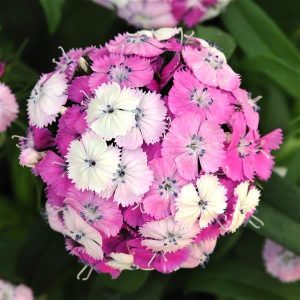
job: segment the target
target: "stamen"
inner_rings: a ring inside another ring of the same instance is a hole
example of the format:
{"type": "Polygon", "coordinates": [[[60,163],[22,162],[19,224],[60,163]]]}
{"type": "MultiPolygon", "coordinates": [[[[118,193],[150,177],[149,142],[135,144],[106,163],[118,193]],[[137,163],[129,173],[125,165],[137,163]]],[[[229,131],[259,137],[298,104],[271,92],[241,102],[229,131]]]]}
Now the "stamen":
{"type": "Polygon", "coordinates": [[[224,225],[220,222],[221,221],[217,219],[217,222],[224,231],[227,231],[227,228],[223,226],[224,225]]]}
{"type": "Polygon", "coordinates": [[[264,226],[264,222],[257,217],[253,215],[250,217],[252,218],[260,224],[256,224],[250,220],[249,221],[249,222],[254,228],[259,229],[264,226]]]}
{"type": "Polygon", "coordinates": [[[80,93],[84,94],[84,95],[88,100],[89,98],[89,97],[84,90],[80,90],[80,93]]]}
{"type": "Polygon", "coordinates": [[[149,268],[151,264],[155,258],[157,254],[157,252],[154,252],[154,253],[149,262],[148,263],[149,268]]]}
{"type": "Polygon", "coordinates": [[[255,103],[259,101],[259,100],[263,98],[262,96],[257,96],[256,98],[252,99],[252,102],[255,103]]]}
{"type": "Polygon", "coordinates": [[[86,276],[87,277],[81,278],[81,276],[84,272],[89,266],[87,265],[85,265],[80,271],[77,275],[77,280],[80,280],[85,281],[89,279],[92,273],[93,269],[94,268],[90,266],[90,269],[86,276]]]}

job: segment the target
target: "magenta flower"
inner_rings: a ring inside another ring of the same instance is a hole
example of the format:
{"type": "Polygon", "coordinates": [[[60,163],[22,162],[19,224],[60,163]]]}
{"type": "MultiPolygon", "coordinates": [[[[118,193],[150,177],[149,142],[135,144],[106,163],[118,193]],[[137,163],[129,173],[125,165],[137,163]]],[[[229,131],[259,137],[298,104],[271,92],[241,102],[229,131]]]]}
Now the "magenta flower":
{"type": "Polygon", "coordinates": [[[19,111],[19,107],[16,101],[15,95],[12,92],[9,87],[4,84],[0,82],[0,133],[6,131],[6,130],[17,117],[17,115],[19,111]]]}
{"type": "MultiPolygon", "coordinates": [[[[258,131],[259,117],[258,97],[252,99],[249,92],[240,88],[241,78],[229,66],[222,52],[201,39],[183,35],[180,28],[161,28],[157,30],[120,34],[104,46],[73,50],[64,53],[56,67],[56,71],[43,75],[34,88],[28,101],[29,129],[26,137],[19,137],[20,164],[29,167],[35,175],[41,177],[45,185],[46,199],[45,209],[49,226],[64,236],[67,251],[84,265],[78,275],[78,279],[87,280],[92,271],[107,273],[116,278],[125,270],[156,270],[163,273],[170,273],[182,268],[192,268],[205,265],[220,236],[233,233],[246,224],[256,227],[264,221],[254,216],[260,201],[260,192],[256,185],[256,179],[267,180],[271,175],[274,164],[273,150],[277,150],[282,142],[282,133],[279,128],[261,138],[258,131]]],[[[183,0],[182,5],[189,5],[188,14],[197,15],[193,10],[198,1],[187,2],[183,0]]],[[[130,1],[123,2],[124,9],[129,4],[131,12],[137,12],[142,5],[131,6],[130,1]]],[[[201,7],[215,6],[217,0],[206,0],[201,3],[201,7]]],[[[117,6],[120,11],[122,3],[118,1],[117,6]]],[[[152,11],[154,16],[162,11],[152,11]]]]}
{"type": "Polygon", "coordinates": [[[263,256],[265,267],[268,273],[277,278],[282,282],[287,283],[294,282],[300,280],[300,257],[295,254],[291,251],[276,243],[270,240],[266,240],[264,246],[263,252],[263,256]]]}

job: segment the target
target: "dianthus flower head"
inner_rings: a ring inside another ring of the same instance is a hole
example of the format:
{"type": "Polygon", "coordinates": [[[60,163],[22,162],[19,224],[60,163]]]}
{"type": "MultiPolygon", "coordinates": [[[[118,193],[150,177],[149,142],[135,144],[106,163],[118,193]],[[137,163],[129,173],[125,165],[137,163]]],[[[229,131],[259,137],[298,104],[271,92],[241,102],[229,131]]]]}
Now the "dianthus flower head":
{"type": "Polygon", "coordinates": [[[275,277],[279,280],[284,283],[289,283],[294,282],[300,280],[300,257],[291,251],[276,243],[270,240],[266,240],[264,245],[263,252],[263,256],[265,267],[268,273],[275,277]]]}
{"type": "Polygon", "coordinates": [[[19,111],[19,107],[16,100],[15,96],[12,92],[8,86],[3,83],[0,82],[0,133],[6,131],[6,130],[17,117],[17,115],[19,111]]]}
{"type": "MultiPolygon", "coordinates": [[[[20,163],[24,166],[30,167],[35,175],[40,176],[45,185],[47,221],[52,229],[65,236],[66,249],[84,265],[79,277],[89,267],[87,278],[91,271],[109,273],[114,279],[124,270],[156,270],[163,273],[170,273],[182,268],[192,268],[206,265],[219,236],[235,232],[242,225],[250,224],[256,227],[263,222],[254,215],[260,199],[260,192],[256,186],[255,179],[267,180],[271,175],[274,159],[272,151],[278,149],[282,141],[282,131],[278,129],[261,137],[258,129],[259,117],[258,97],[251,97],[247,91],[240,88],[241,78],[229,65],[223,53],[202,39],[182,35],[180,28],[162,28],[154,31],[145,30],[134,33],[122,33],[99,48],[93,47],[65,52],[56,65],[56,71],[41,76],[28,101],[29,129],[26,137],[19,137],[20,163]]],[[[214,2],[206,0],[205,5],[214,2]]]]}
{"type": "Polygon", "coordinates": [[[34,299],[32,290],[28,287],[22,284],[16,286],[8,282],[1,279],[0,280],[0,299],[7,300],[32,300],[34,299]]]}
{"type": "Polygon", "coordinates": [[[154,0],[145,0],[141,1],[131,0],[94,0],[92,1],[107,8],[113,10],[115,9],[118,15],[130,24],[138,28],[148,29],[164,27],[172,27],[182,22],[187,26],[191,27],[201,22],[215,17],[221,13],[231,0],[162,0],[158,1],[154,0]]]}

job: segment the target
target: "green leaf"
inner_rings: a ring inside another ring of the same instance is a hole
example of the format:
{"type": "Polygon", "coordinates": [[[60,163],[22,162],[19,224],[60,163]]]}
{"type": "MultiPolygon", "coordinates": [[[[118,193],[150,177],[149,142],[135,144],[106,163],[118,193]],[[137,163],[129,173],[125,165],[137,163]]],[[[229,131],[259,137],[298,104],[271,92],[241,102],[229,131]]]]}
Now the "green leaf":
{"type": "Polygon", "coordinates": [[[300,64],[300,55],[298,50],[290,41],[276,24],[254,1],[248,0],[239,0],[237,1],[233,1],[222,16],[223,21],[228,30],[235,39],[238,44],[246,54],[247,56],[252,57],[262,55],[269,55],[273,54],[273,56],[280,58],[293,66],[300,64]]]}
{"type": "Polygon", "coordinates": [[[106,274],[100,274],[95,277],[92,283],[89,299],[94,300],[101,293],[104,288],[110,290],[123,294],[130,294],[138,291],[145,283],[149,274],[149,272],[138,270],[133,271],[123,271],[120,276],[116,280],[112,280],[110,276],[106,274]]]}
{"type": "Polygon", "coordinates": [[[62,15],[62,11],[64,3],[64,0],[39,0],[47,19],[48,27],[50,33],[54,33],[57,29],[60,23],[62,15]]]}
{"type": "MultiPolygon", "coordinates": [[[[299,237],[300,229],[300,223],[295,221],[285,214],[281,210],[274,207],[269,204],[265,203],[260,203],[257,217],[264,222],[264,226],[256,230],[253,226],[248,226],[261,235],[272,240],[273,240],[289,249],[294,252],[300,255],[300,241],[299,237]]],[[[289,205],[285,197],[276,200],[281,201],[285,201],[286,205],[289,205]]],[[[289,209],[293,209],[292,205],[289,209]]]]}
{"type": "Polygon", "coordinates": [[[234,39],[227,33],[215,27],[209,26],[202,26],[200,25],[195,28],[195,36],[213,43],[217,45],[224,53],[227,58],[230,58],[234,51],[236,47],[236,43],[234,39]]]}
{"type": "MultiPolygon", "coordinates": [[[[263,300],[297,300],[300,290],[300,284],[282,284],[266,273],[261,264],[258,266],[251,264],[245,260],[235,259],[228,259],[228,260],[209,265],[204,271],[198,270],[193,270],[187,285],[187,292],[209,292],[214,294],[218,294],[222,296],[237,297],[240,299],[263,300]]],[[[253,254],[249,253],[250,257],[253,254]]]]}
{"type": "Polygon", "coordinates": [[[266,75],[284,89],[292,96],[296,98],[300,99],[300,69],[296,69],[293,65],[287,64],[285,60],[276,57],[272,55],[261,55],[249,58],[242,62],[242,66],[248,70],[262,73],[266,75]]]}
{"type": "Polygon", "coordinates": [[[300,188],[293,183],[289,180],[281,177],[274,173],[272,177],[268,182],[263,185],[262,198],[264,202],[270,205],[274,208],[278,210],[287,215],[287,216],[300,224],[300,188]]]}

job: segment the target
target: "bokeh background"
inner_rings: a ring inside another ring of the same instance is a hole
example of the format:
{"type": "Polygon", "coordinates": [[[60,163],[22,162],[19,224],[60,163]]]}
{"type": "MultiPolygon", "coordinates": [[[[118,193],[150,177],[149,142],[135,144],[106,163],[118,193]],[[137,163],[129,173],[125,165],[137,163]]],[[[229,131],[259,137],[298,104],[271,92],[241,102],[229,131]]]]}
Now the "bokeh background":
{"type": "Polygon", "coordinates": [[[49,229],[44,214],[43,184],[26,169],[18,165],[18,151],[15,140],[10,139],[13,134],[24,136],[26,128],[26,100],[39,75],[53,69],[52,59],[60,56],[59,45],[67,50],[71,48],[102,44],[119,32],[135,31],[113,13],[87,0],[0,0],[0,60],[7,64],[5,76],[0,80],[8,84],[16,94],[21,108],[19,118],[7,132],[0,135],[0,278],[17,283],[23,282],[32,288],[38,300],[108,300],[121,299],[154,300],[158,299],[281,300],[300,300],[300,283],[282,284],[265,272],[261,255],[264,239],[270,238],[300,255],[300,51],[300,0],[235,0],[220,17],[194,28],[196,35],[218,44],[224,51],[234,69],[242,75],[244,87],[253,92],[253,96],[262,95],[260,131],[264,133],[279,127],[283,128],[285,141],[276,158],[277,165],[288,171],[285,178],[274,175],[269,183],[262,183],[263,193],[258,216],[266,223],[263,228],[256,230],[249,225],[233,235],[221,238],[208,266],[204,269],[182,270],[170,275],[163,275],[153,272],[125,272],[116,280],[112,280],[106,275],[93,274],[87,283],[75,279],[82,265],[65,252],[63,237],[49,229]]]}

